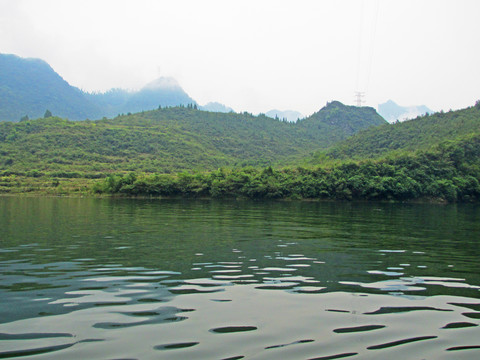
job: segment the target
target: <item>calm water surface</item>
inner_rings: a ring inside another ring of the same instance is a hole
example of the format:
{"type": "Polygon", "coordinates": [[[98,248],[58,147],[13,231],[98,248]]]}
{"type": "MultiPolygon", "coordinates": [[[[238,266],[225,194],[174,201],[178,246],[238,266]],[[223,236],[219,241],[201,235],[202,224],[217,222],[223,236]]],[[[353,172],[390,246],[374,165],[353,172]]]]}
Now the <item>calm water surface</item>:
{"type": "Polygon", "coordinates": [[[0,358],[73,359],[480,359],[480,207],[472,205],[423,205],[283,202],[267,203],[243,202],[28,198],[0,198],[0,358]]]}

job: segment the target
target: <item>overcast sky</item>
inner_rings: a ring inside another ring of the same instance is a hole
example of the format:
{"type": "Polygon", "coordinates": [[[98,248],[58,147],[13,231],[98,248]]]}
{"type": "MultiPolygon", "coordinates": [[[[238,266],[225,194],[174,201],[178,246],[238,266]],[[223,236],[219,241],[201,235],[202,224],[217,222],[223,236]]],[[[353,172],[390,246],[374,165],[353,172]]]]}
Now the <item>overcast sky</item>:
{"type": "Polygon", "coordinates": [[[274,108],[282,110],[293,109],[308,115],[324,106],[327,101],[338,100],[348,104],[355,104],[355,91],[365,92],[366,105],[375,106],[390,99],[402,105],[426,105],[435,111],[461,108],[472,105],[480,96],[480,0],[330,0],[295,0],[289,1],[273,0],[169,0],[0,0],[0,52],[44,59],[69,83],[87,91],[104,91],[114,87],[137,89],[160,76],[171,76],[176,78],[185,91],[200,104],[216,101],[226,104],[237,111],[264,112],[274,108]]]}

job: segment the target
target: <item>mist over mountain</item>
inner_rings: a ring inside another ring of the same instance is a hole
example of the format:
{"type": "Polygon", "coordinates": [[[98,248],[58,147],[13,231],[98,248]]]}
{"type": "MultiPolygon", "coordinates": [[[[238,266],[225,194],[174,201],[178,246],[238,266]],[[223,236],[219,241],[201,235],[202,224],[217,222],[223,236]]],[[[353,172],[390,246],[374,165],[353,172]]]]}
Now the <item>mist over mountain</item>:
{"type": "Polygon", "coordinates": [[[294,122],[300,119],[304,118],[304,117],[300,112],[292,110],[287,110],[283,111],[275,109],[268,111],[265,115],[272,118],[276,118],[281,120],[286,119],[287,121],[294,122]]]}
{"type": "Polygon", "coordinates": [[[193,104],[197,104],[181,87],[175,79],[170,77],[161,77],[145,85],[145,86],[138,91],[130,91],[119,89],[115,89],[102,93],[94,93],[88,95],[91,100],[102,108],[104,117],[112,117],[124,113],[133,113],[143,111],[152,110],[160,107],[193,104]]]}
{"type": "Polygon", "coordinates": [[[112,89],[103,93],[87,93],[69,84],[44,61],[39,59],[29,59],[7,54],[0,54],[0,121],[19,121],[21,117],[37,118],[43,116],[47,109],[55,115],[73,120],[96,119],[104,117],[111,117],[124,113],[131,113],[155,109],[161,106],[171,106],[192,104],[196,103],[181,87],[175,79],[168,77],[161,77],[149,83],[137,91],[130,91],[122,89],[112,89]]]}
{"type": "Polygon", "coordinates": [[[227,113],[235,111],[231,108],[223,104],[216,102],[210,102],[203,106],[200,106],[199,108],[200,110],[214,112],[227,113]]]}
{"type": "Polygon", "coordinates": [[[31,118],[42,117],[47,109],[59,116],[77,120],[100,116],[102,109],[83,92],[77,88],[70,85],[44,61],[39,59],[21,58],[15,55],[0,54],[0,120],[17,121],[26,114],[31,118]]]}
{"type": "Polygon", "coordinates": [[[392,100],[388,100],[387,102],[378,105],[378,113],[386,120],[391,123],[398,121],[403,121],[415,118],[422,115],[433,112],[430,109],[424,105],[410,106],[401,106],[397,104],[392,100]]]}

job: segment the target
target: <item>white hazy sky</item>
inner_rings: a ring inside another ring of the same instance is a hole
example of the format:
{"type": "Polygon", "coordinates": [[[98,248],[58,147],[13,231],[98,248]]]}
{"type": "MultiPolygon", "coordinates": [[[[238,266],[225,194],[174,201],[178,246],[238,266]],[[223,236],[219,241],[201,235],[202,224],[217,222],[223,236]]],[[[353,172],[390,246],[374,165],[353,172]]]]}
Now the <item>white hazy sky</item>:
{"type": "Polygon", "coordinates": [[[402,105],[426,105],[435,111],[461,108],[472,105],[480,96],[480,0],[272,0],[40,0],[0,0],[0,52],[44,59],[69,83],[87,91],[104,91],[114,87],[137,89],[160,76],[174,76],[189,95],[202,105],[212,100],[224,103],[237,111],[264,112],[274,108],[296,110],[308,115],[324,106],[326,101],[337,100],[354,105],[354,91],[364,91],[366,104],[374,107],[390,98],[402,105]]]}

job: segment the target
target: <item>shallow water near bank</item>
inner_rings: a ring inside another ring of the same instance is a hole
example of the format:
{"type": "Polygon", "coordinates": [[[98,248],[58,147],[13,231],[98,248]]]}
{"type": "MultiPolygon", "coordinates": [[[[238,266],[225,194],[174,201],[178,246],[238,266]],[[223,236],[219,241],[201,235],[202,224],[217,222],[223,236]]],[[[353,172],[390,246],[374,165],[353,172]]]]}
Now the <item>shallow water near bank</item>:
{"type": "Polygon", "coordinates": [[[342,359],[474,359],[480,357],[480,278],[478,262],[480,251],[480,207],[473,205],[386,204],[279,202],[100,199],[0,198],[0,358],[73,359],[342,359]]]}

